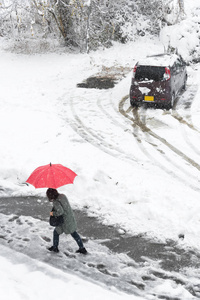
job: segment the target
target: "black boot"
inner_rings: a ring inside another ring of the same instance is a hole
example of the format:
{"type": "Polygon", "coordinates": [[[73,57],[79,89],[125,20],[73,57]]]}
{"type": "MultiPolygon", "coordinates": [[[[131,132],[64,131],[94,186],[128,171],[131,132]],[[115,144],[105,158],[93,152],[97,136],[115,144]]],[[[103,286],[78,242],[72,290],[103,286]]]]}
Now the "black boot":
{"type": "Polygon", "coordinates": [[[51,246],[51,247],[47,249],[50,251],[52,251],[58,253],[59,251],[58,247],[51,246]]]}
{"type": "Polygon", "coordinates": [[[84,248],[79,248],[76,252],[76,253],[87,254],[87,250],[84,248]]]}

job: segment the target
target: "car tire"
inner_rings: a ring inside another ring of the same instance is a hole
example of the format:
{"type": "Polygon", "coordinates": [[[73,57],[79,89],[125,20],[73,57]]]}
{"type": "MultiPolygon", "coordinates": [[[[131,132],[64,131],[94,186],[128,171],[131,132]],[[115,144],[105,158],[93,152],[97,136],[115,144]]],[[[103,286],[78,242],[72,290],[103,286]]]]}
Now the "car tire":
{"type": "Polygon", "coordinates": [[[171,108],[173,108],[175,100],[176,96],[175,98],[175,93],[173,93],[171,99],[171,108]]]}
{"type": "Polygon", "coordinates": [[[175,99],[175,93],[173,93],[171,97],[171,99],[169,103],[166,108],[168,109],[168,110],[173,108],[174,103],[175,99]]]}
{"type": "Polygon", "coordinates": [[[130,103],[132,107],[138,107],[138,105],[134,102],[131,101],[130,103]]]}

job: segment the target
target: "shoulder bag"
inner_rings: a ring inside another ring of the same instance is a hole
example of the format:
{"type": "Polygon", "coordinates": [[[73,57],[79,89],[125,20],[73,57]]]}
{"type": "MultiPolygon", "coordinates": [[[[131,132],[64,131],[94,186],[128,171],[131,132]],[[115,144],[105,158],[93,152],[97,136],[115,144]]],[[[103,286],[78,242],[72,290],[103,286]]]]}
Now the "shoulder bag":
{"type": "MultiPolygon", "coordinates": [[[[63,215],[59,215],[61,216],[50,216],[49,220],[49,224],[54,227],[56,227],[64,223],[64,220],[63,215]]],[[[62,204],[60,202],[59,200],[59,202],[62,207],[62,204]]]]}

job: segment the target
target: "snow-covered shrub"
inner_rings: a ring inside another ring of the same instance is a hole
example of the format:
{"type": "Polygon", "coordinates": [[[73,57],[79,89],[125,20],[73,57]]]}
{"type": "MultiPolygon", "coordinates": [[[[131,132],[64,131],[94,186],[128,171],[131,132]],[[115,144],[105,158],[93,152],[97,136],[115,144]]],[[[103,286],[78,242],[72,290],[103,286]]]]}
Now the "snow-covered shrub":
{"type": "Polygon", "coordinates": [[[178,23],[174,25],[169,26],[165,26],[160,33],[160,38],[167,52],[168,51],[175,51],[182,55],[182,56],[187,62],[194,61],[200,61],[200,7],[199,10],[197,9],[189,16],[185,19],[178,23]]]}

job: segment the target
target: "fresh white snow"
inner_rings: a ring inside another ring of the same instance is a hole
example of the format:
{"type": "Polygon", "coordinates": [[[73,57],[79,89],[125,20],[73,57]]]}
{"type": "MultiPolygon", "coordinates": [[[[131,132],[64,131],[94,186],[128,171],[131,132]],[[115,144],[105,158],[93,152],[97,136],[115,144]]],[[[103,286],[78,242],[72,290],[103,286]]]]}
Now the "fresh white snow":
{"type": "MultiPolygon", "coordinates": [[[[76,88],[78,83],[102,70],[102,66],[109,67],[114,66],[133,67],[137,60],[146,56],[163,52],[163,44],[156,40],[143,40],[125,45],[115,44],[113,48],[85,54],[64,54],[18,55],[1,50],[0,61],[1,69],[0,76],[1,90],[0,113],[1,142],[0,155],[1,166],[0,171],[0,196],[26,196],[30,195],[45,196],[46,189],[36,190],[31,186],[24,184],[32,171],[39,166],[51,163],[60,163],[70,168],[78,174],[74,184],[58,189],[67,195],[73,208],[87,208],[88,214],[97,217],[105,224],[119,226],[122,231],[132,235],[142,233],[161,241],[172,239],[178,242],[182,248],[193,247],[200,251],[200,204],[199,197],[200,175],[199,171],[200,143],[200,64],[188,66],[188,79],[187,90],[180,98],[175,111],[164,111],[160,109],[139,109],[140,117],[152,133],[144,132],[132,123],[133,115],[129,110],[129,99],[124,102],[124,108],[127,112],[127,119],[119,111],[119,102],[129,93],[132,71],[112,89],[104,90],[76,88]],[[179,233],[186,235],[183,241],[178,240],[179,233]],[[186,110],[186,105],[189,100],[191,104],[186,110]]],[[[8,245],[0,245],[0,272],[1,276],[0,289],[4,299],[52,299],[56,298],[85,299],[137,299],[137,297],[127,295],[116,290],[109,290],[104,286],[98,286],[81,278],[24,254],[9,249],[8,245]]],[[[155,288],[154,292],[168,291],[170,295],[190,299],[190,295],[181,286],[174,287],[171,281],[167,281],[155,288]]],[[[183,45],[180,52],[186,59],[190,58],[189,50],[195,46],[193,41],[183,45]]],[[[194,10],[195,5],[199,8],[198,1],[186,1],[187,11],[194,10]]],[[[186,27],[176,25],[178,29],[169,33],[174,42],[178,31],[186,31],[186,27]]],[[[189,12],[187,22],[194,22],[194,15],[189,12]]],[[[2,216],[1,226],[9,220],[2,216]]],[[[199,36],[195,30],[195,41],[199,36]]]]}
{"type": "Polygon", "coordinates": [[[139,61],[138,64],[138,65],[142,65],[159,66],[164,66],[162,67],[172,66],[176,60],[177,59],[177,55],[176,54],[172,55],[159,55],[159,54],[155,56],[151,56],[139,61]]]}

